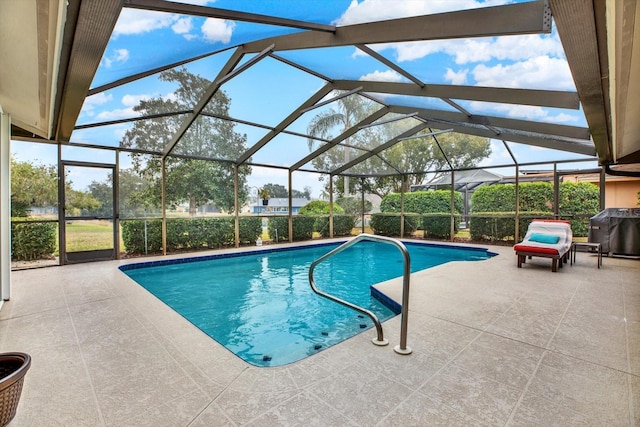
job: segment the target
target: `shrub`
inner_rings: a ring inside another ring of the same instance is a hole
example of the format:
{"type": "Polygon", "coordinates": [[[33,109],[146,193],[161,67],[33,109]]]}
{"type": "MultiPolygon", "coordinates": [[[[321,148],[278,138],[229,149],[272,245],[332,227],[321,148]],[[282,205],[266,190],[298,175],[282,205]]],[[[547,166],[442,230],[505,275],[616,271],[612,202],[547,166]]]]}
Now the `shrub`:
{"type": "MultiPolygon", "coordinates": [[[[357,215],[361,213],[362,209],[362,200],[358,198],[354,197],[345,197],[341,198],[336,198],[335,203],[344,209],[345,214],[352,215],[357,215]]],[[[365,199],[364,204],[364,212],[367,213],[371,211],[373,206],[371,201],[365,199]]]]}
{"type": "Polygon", "coordinates": [[[571,224],[573,235],[579,237],[584,237],[588,236],[589,224],[589,218],[599,212],[600,202],[600,194],[599,187],[592,183],[586,183],[564,182],[560,185],[559,198],[559,210],[561,217],[568,216],[571,224]],[[584,215],[584,217],[578,217],[577,215],[584,215]]]}
{"type": "MultiPolygon", "coordinates": [[[[222,218],[169,219],[167,219],[167,251],[193,249],[213,249],[233,245],[235,241],[235,218],[222,218]]],[[[144,220],[130,220],[121,222],[123,242],[127,253],[145,253],[145,228],[144,220]]],[[[248,217],[239,219],[239,235],[240,243],[251,244],[262,234],[261,218],[248,217]]],[[[147,220],[147,251],[152,253],[162,251],[162,235],[160,219],[147,220]]]]}
{"type": "MultiPolygon", "coordinates": [[[[130,254],[141,254],[145,253],[145,220],[127,220],[120,223],[122,233],[122,237],[126,252],[130,254]]],[[[146,220],[147,247],[147,251],[151,253],[155,253],[162,250],[162,221],[159,219],[153,219],[151,220],[146,220]]]]}
{"type": "MultiPolygon", "coordinates": [[[[334,236],[347,236],[351,234],[352,230],[355,225],[356,217],[352,215],[334,215],[333,220],[333,226],[334,236]]],[[[319,232],[324,237],[329,237],[329,216],[320,216],[315,218],[314,231],[319,232]]]]}
{"type": "MultiPolygon", "coordinates": [[[[393,213],[381,213],[377,214],[372,214],[370,225],[375,235],[376,234],[390,236],[400,236],[400,223],[401,215],[393,213]]],[[[404,215],[405,223],[404,228],[405,234],[411,233],[417,230],[420,222],[420,218],[419,214],[409,213],[404,215]]]]}
{"type": "MultiPolygon", "coordinates": [[[[405,213],[417,213],[421,214],[432,213],[445,213],[450,214],[451,210],[451,192],[447,190],[437,190],[435,191],[421,191],[405,193],[404,209],[405,213]]],[[[394,212],[398,213],[401,212],[401,194],[397,193],[391,193],[384,197],[381,203],[380,208],[381,212],[386,213],[394,212]]],[[[464,204],[462,196],[459,192],[454,192],[454,210],[458,213],[462,213],[464,204]]]]}
{"type": "MultiPolygon", "coordinates": [[[[450,238],[451,192],[447,190],[437,190],[435,191],[422,191],[407,193],[405,195],[404,209],[406,213],[430,214],[421,217],[417,224],[418,229],[423,229],[425,232],[425,237],[442,238],[450,238]]],[[[384,197],[381,203],[381,211],[386,213],[393,212],[401,212],[401,194],[393,193],[384,197]]],[[[454,211],[460,214],[463,210],[463,198],[460,193],[454,192],[454,211]]],[[[454,232],[458,232],[460,216],[457,216],[454,225],[454,232]]]]}
{"type": "MultiPolygon", "coordinates": [[[[599,188],[591,183],[584,183],[562,182],[559,187],[559,205],[558,210],[561,216],[570,220],[573,233],[575,237],[583,237],[588,235],[589,217],[598,212],[599,208],[599,188]]],[[[520,187],[520,235],[523,236],[529,223],[525,218],[552,218],[554,192],[552,183],[522,183],[520,187]]],[[[474,215],[515,215],[515,184],[501,184],[500,185],[486,186],[477,189],[472,196],[472,211],[474,215]]],[[[471,228],[475,228],[472,222],[476,221],[475,230],[471,230],[471,236],[474,240],[477,236],[491,236],[500,239],[496,236],[513,236],[515,229],[507,230],[508,222],[506,218],[491,218],[488,223],[481,224],[485,220],[478,218],[472,218],[471,228]],[[497,234],[484,234],[488,232],[492,232],[497,234]]],[[[510,223],[511,227],[515,227],[513,218],[510,223]]]]}
{"type": "Polygon", "coordinates": [[[268,218],[268,230],[270,238],[275,242],[284,241],[288,241],[289,239],[288,216],[276,216],[268,218]]]}
{"type": "MultiPolygon", "coordinates": [[[[316,217],[314,216],[297,215],[292,217],[293,241],[311,240],[312,239],[316,217]]],[[[270,237],[275,241],[277,236],[277,241],[288,241],[289,239],[288,216],[283,216],[281,217],[270,217],[268,221],[268,228],[270,237]]]]}
{"type": "MultiPolygon", "coordinates": [[[[510,212],[479,212],[474,214],[470,221],[470,235],[473,240],[487,240],[491,241],[508,240],[514,240],[515,230],[515,211],[510,212]]],[[[552,219],[554,214],[547,212],[528,212],[520,215],[519,220],[519,234],[521,239],[525,235],[528,227],[533,219],[552,219]]]]}
{"type": "Polygon", "coordinates": [[[254,244],[258,237],[262,236],[262,218],[256,217],[239,217],[239,239],[241,244],[254,244]]]}
{"type": "Polygon", "coordinates": [[[11,242],[12,260],[21,261],[29,261],[49,258],[53,256],[56,248],[56,223],[15,222],[11,224],[11,242]]]}
{"type": "MultiPolygon", "coordinates": [[[[438,238],[443,239],[451,237],[451,213],[434,213],[436,214],[424,215],[421,218],[421,222],[425,237],[438,238]]],[[[454,234],[459,230],[459,223],[461,219],[461,215],[456,215],[454,219],[454,234]]]]}
{"type": "MultiPolygon", "coordinates": [[[[330,212],[330,203],[325,201],[312,201],[303,206],[299,209],[298,214],[303,215],[321,215],[323,214],[328,215],[330,212]]],[[[333,210],[333,214],[344,214],[344,209],[338,205],[334,203],[333,210]]]]}

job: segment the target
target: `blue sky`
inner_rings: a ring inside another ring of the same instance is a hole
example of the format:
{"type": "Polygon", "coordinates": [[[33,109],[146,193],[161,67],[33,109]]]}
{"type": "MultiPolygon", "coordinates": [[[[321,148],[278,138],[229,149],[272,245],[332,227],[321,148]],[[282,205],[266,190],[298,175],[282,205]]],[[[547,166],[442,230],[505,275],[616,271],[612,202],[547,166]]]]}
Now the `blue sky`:
{"type": "MultiPolygon", "coordinates": [[[[389,44],[368,46],[428,84],[448,84],[560,90],[575,90],[555,27],[552,34],[389,44]]],[[[96,87],[131,74],[205,53],[219,51],[215,56],[187,65],[187,69],[211,80],[231,54],[229,48],[250,40],[300,31],[270,26],[135,10],[125,9],[119,19],[92,86],[96,87]]],[[[476,1],[472,0],[325,0],[321,1],[285,0],[246,0],[188,1],[183,2],[329,24],[345,25],[371,21],[511,3],[499,0],[476,1]]],[[[231,113],[233,117],[274,126],[324,84],[321,80],[268,57],[223,85],[222,89],[232,98],[231,113]]],[[[335,79],[405,81],[403,77],[354,47],[276,53],[335,79]]],[[[135,117],[134,106],[142,99],[153,97],[171,98],[176,87],[153,76],[87,98],[79,118],[78,124],[135,117]]],[[[472,102],[455,100],[472,113],[587,127],[582,111],[563,110],[472,102]]],[[[310,152],[304,139],[283,135],[252,157],[256,162],[286,166],[304,157],[310,152]]],[[[74,132],[71,141],[116,147],[129,124],[74,132]]],[[[528,162],[541,160],[582,158],[580,156],[561,153],[545,154],[543,150],[518,144],[509,144],[519,161],[528,162]]],[[[260,186],[268,181],[287,185],[287,172],[255,167],[249,186],[260,186]]],[[[314,174],[294,174],[294,188],[312,187],[314,196],[318,197],[321,185],[314,174]]],[[[512,163],[501,141],[492,141],[493,154],[483,165],[512,163]]],[[[247,134],[249,147],[258,141],[265,130],[243,126],[236,130],[247,134]]],[[[318,112],[313,111],[297,121],[291,129],[304,133],[308,120],[318,112]]],[[[28,157],[28,151],[14,143],[14,154],[20,158],[28,157]]],[[[441,101],[433,100],[438,108],[451,109],[441,101]]],[[[594,167],[590,162],[574,166],[594,167]]],[[[496,173],[513,174],[513,168],[509,170],[496,173]]],[[[128,167],[124,160],[120,167],[128,167]]]]}

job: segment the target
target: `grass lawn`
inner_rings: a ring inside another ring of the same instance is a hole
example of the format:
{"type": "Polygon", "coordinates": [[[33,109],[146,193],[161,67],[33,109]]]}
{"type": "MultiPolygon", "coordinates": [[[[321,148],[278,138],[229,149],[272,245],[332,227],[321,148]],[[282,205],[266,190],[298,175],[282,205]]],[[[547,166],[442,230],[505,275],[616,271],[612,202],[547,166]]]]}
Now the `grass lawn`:
{"type": "MultiPolygon", "coordinates": [[[[113,224],[107,221],[99,221],[82,221],[70,222],[66,224],[66,243],[68,252],[104,249],[109,249],[113,247],[113,224]]],[[[124,246],[120,238],[120,250],[124,252],[124,246]]]]}

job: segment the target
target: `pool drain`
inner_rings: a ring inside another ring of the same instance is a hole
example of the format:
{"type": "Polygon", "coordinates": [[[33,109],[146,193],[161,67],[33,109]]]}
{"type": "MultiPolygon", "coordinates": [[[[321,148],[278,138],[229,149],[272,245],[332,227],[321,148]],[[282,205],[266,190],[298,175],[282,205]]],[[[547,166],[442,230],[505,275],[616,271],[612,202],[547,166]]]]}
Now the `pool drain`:
{"type": "Polygon", "coordinates": [[[266,362],[271,361],[272,359],[272,357],[268,355],[263,355],[263,356],[262,360],[266,362]]]}

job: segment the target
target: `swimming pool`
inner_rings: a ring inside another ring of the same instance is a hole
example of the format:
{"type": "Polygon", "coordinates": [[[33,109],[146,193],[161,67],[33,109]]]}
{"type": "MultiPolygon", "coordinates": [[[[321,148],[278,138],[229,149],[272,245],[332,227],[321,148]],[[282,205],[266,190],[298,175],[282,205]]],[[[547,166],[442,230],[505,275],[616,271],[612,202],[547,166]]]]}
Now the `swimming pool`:
{"type": "MultiPolygon", "coordinates": [[[[338,246],[341,242],[290,248],[275,248],[258,251],[125,265],[120,267],[123,272],[211,337],[247,362],[257,366],[279,366],[299,360],[355,335],[372,326],[371,320],[352,310],[318,296],[311,291],[308,281],[308,272],[310,263],[338,246]]],[[[399,313],[399,307],[375,292],[370,285],[403,275],[403,257],[396,247],[380,243],[362,241],[317,266],[314,275],[318,288],[374,312],[381,322],[399,313]]],[[[472,261],[486,259],[494,255],[485,249],[404,242],[411,256],[411,271],[413,272],[451,261],[472,261]]]]}

